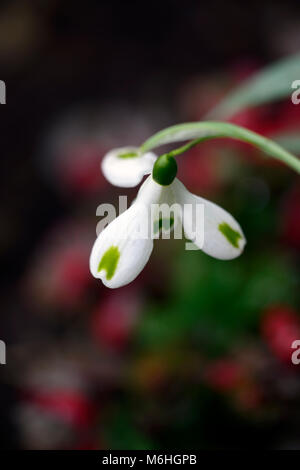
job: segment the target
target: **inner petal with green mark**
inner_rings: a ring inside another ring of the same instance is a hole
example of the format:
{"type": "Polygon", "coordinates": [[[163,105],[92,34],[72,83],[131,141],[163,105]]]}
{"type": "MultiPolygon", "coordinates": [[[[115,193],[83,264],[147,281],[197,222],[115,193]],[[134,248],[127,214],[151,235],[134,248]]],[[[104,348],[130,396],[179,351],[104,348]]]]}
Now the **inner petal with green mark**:
{"type": "Polygon", "coordinates": [[[118,158],[124,159],[135,158],[139,156],[139,153],[138,152],[130,151],[132,152],[127,152],[119,154],[118,153],[118,158]]]}
{"type": "Polygon", "coordinates": [[[106,279],[108,280],[112,279],[113,276],[117,267],[118,262],[120,257],[120,252],[117,246],[111,246],[103,255],[99,263],[98,268],[98,272],[105,270],[106,272],[106,279]]]}
{"type": "Polygon", "coordinates": [[[159,218],[159,220],[154,221],[153,228],[154,234],[158,233],[161,229],[168,230],[170,230],[174,224],[174,219],[175,218],[171,217],[167,219],[159,218]]]}
{"type": "Polygon", "coordinates": [[[238,232],[233,229],[230,225],[225,222],[224,222],[220,224],[219,225],[219,229],[222,234],[223,234],[230,244],[236,248],[239,248],[239,241],[242,237],[242,235],[238,232]]]}

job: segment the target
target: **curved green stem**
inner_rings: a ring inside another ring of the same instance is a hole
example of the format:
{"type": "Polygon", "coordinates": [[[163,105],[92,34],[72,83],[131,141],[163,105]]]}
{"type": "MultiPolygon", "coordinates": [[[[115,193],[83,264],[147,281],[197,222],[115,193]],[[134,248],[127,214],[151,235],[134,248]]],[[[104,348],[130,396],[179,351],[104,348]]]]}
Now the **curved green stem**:
{"type": "Polygon", "coordinates": [[[209,139],[208,137],[201,137],[201,138],[193,140],[182,146],[164,154],[163,155],[171,157],[174,157],[183,153],[189,150],[198,144],[205,141],[209,139]]]}
{"type": "Polygon", "coordinates": [[[175,156],[180,154],[188,150],[202,141],[217,138],[230,138],[251,144],[274,158],[284,163],[300,174],[300,160],[289,152],[273,141],[245,128],[229,123],[214,121],[205,121],[201,122],[188,123],[172,126],[157,133],[144,142],[141,147],[141,152],[146,152],[165,144],[187,140],[192,140],[183,146],[168,152],[168,155],[175,156]]]}

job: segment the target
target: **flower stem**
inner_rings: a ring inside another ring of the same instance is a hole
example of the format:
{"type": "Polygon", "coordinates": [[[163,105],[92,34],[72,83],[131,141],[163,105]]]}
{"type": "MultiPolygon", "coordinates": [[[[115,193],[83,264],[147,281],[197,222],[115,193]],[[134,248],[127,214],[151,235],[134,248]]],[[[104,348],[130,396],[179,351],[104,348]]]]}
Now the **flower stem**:
{"type": "Polygon", "coordinates": [[[174,142],[189,140],[189,142],[183,146],[169,152],[168,155],[175,156],[180,154],[188,150],[199,143],[214,138],[230,138],[251,144],[272,157],[284,163],[300,174],[300,160],[275,142],[245,128],[229,123],[214,121],[204,121],[202,122],[186,123],[173,126],[163,130],[154,135],[142,144],[141,151],[146,152],[162,145],[174,142]]]}
{"type": "Polygon", "coordinates": [[[174,157],[183,153],[189,150],[195,146],[199,143],[203,142],[209,139],[208,137],[201,137],[201,138],[193,140],[182,146],[178,148],[166,153],[165,155],[174,157]]]}

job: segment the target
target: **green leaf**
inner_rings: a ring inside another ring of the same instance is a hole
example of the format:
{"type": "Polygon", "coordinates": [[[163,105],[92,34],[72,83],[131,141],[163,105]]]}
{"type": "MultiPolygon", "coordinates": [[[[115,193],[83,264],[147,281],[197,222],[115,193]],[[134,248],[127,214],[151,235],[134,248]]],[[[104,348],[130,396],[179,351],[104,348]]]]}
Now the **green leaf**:
{"type": "Polygon", "coordinates": [[[254,107],[261,104],[273,102],[277,100],[291,96],[293,91],[292,86],[293,81],[300,78],[300,54],[296,54],[268,66],[247,80],[240,86],[231,93],[207,115],[210,118],[224,119],[245,108],[254,107]]]}
{"type": "Polygon", "coordinates": [[[300,160],[273,141],[240,126],[228,123],[215,121],[205,121],[201,122],[187,123],[172,126],[161,131],[155,134],[143,143],[141,147],[142,152],[146,152],[162,145],[170,143],[188,140],[193,141],[184,146],[167,153],[170,155],[175,156],[187,150],[191,147],[205,140],[216,138],[230,138],[242,141],[251,144],[267,154],[284,163],[300,173],[300,160]]]}

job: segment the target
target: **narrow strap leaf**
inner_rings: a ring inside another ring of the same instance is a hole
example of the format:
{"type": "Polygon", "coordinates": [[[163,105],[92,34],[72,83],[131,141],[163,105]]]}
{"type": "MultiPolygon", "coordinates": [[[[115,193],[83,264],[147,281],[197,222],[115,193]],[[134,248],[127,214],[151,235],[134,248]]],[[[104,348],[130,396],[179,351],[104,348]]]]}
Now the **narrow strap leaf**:
{"type": "Polygon", "coordinates": [[[294,55],[274,63],[264,68],[244,82],[217,105],[213,110],[208,113],[207,118],[225,119],[244,109],[271,102],[291,96],[293,91],[292,84],[299,77],[300,71],[300,53],[294,55]]]}

